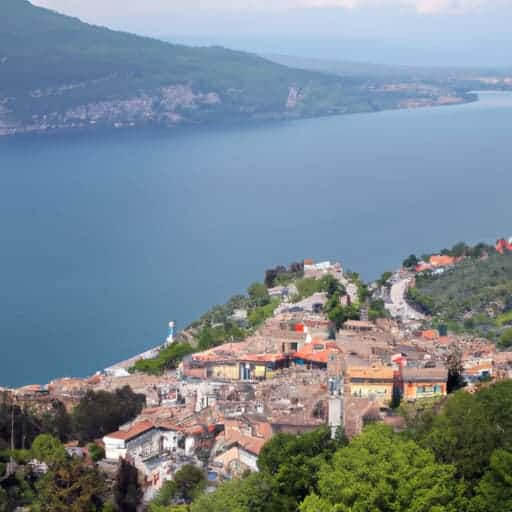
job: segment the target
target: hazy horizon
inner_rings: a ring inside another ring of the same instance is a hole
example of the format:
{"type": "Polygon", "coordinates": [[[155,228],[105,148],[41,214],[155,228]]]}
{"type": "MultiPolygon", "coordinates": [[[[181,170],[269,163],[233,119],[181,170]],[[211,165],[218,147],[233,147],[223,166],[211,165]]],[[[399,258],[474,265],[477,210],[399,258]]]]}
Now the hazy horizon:
{"type": "Polygon", "coordinates": [[[113,28],[187,44],[219,45],[260,53],[279,53],[307,57],[370,62],[395,65],[511,67],[512,34],[509,29],[512,24],[512,3],[504,0],[296,0],[254,1],[202,0],[191,2],[157,0],[127,4],[118,0],[36,0],[32,2],[80,18],[85,21],[113,28]]]}

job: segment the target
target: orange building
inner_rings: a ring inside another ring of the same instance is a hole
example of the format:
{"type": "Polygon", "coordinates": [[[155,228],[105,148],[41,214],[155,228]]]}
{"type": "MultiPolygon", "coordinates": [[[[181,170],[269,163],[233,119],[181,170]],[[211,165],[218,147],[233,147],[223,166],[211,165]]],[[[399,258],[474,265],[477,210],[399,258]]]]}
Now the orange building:
{"type": "Polygon", "coordinates": [[[431,398],[437,396],[445,396],[447,391],[446,387],[448,376],[448,370],[445,368],[409,368],[407,367],[402,369],[403,391],[403,398],[407,401],[413,401],[424,398],[431,398]]]}
{"type": "Polygon", "coordinates": [[[446,255],[434,255],[430,257],[430,264],[434,267],[441,267],[453,265],[456,263],[456,258],[446,255]]]}

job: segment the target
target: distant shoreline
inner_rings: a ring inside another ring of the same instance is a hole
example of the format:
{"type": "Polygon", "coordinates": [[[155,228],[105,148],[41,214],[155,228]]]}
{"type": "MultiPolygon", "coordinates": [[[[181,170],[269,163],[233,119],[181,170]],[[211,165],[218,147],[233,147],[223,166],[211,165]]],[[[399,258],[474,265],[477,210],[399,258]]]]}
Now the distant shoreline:
{"type": "Polygon", "coordinates": [[[512,91],[469,91],[463,96],[453,97],[455,101],[448,101],[444,103],[433,103],[414,106],[398,106],[394,108],[388,108],[341,113],[337,112],[314,115],[295,116],[291,115],[268,115],[245,119],[238,118],[234,119],[210,120],[198,123],[187,122],[171,125],[150,122],[137,124],[129,123],[119,126],[102,124],[72,127],[62,127],[43,129],[33,129],[19,128],[3,129],[0,125],[0,140],[19,139],[34,137],[52,137],[60,135],[75,135],[79,136],[104,133],[131,132],[143,130],[173,133],[185,133],[191,130],[215,128],[230,128],[240,126],[248,127],[269,124],[335,117],[374,114],[383,112],[402,111],[443,107],[457,106],[474,103],[480,101],[479,93],[483,92],[512,93],[512,91]]]}

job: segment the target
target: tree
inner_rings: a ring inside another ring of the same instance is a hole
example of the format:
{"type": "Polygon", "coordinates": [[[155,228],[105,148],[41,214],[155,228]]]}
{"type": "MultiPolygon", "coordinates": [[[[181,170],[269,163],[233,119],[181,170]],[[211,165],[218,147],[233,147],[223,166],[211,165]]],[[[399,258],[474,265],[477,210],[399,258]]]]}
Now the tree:
{"type": "Polygon", "coordinates": [[[488,465],[490,456],[496,445],[496,426],[489,421],[487,411],[477,396],[460,391],[450,397],[443,406],[440,413],[433,418],[431,428],[419,441],[423,446],[432,450],[438,461],[453,465],[457,470],[457,475],[468,480],[475,480],[480,477],[488,465]]]}
{"type": "Polygon", "coordinates": [[[65,449],[61,442],[56,438],[49,434],[40,434],[34,441],[31,448],[34,458],[51,466],[56,466],[64,463],[67,457],[67,454],[65,449]]]}
{"type": "Polygon", "coordinates": [[[397,385],[393,385],[391,402],[389,406],[393,409],[397,409],[400,405],[402,398],[402,394],[400,389],[397,385]]]}
{"type": "Polygon", "coordinates": [[[472,501],[470,509],[471,512],[486,512],[490,510],[505,512],[512,512],[512,453],[506,450],[501,449],[493,451],[490,461],[490,467],[478,484],[476,494],[472,501]]]}
{"type": "Polygon", "coordinates": [[[404,260],[402,265],[403,265],[404,268],[412,268],[416,266],[419,262],[418,258],[413,254],[412,253],[409,257],[404,260]]]}
{"type": "Polygon", "coordinates": [[[500,347],[505,348],[512,346],[512,328],[509,328],[504,331],[500,336],[499,343],[500,347]]]}
{"type": "Polygon", "coordinates": [[[269,440],[262,449],[258,461],[258,466],[262,474],[272,477],[272,481],[278,491],[278,496],[274,499],[279,502],[279,507],[270,510],[281,510],[285,512],[294,512],[302,500],[310,493],[317,490],[317,475],[320,467],[329,460],[337,449],[347,444],[343,435],[332,441],[330,430],[326,427],[298,436],[287,434],[278,434],[269,440]]]}
{"type": "Polygon", "coordinates": [[[99,438],[118,429],[119,426],[135,418],[140,412],[145,404],[145,395],[134,393],[128,385],[112,393],[101,391],[96,392],[91,390],[87,392],[74,409],[72,415],[73,429],[79,441],[83,444],[99,438]]]}
{"type": "Polygon", "coordinates": [[[105,458],[105,449],[101,446],[95,443],[89,443],[88,446],[89,455],[94,462],[98,462],[103,459],[105,458]]]}
{"type": "Polygon", "coordinates": [[[63,442],[65,442],[70,438],[72,431],[71,417],[67,411],[63,403],[55,399],[52,403],[51,410],[44,413],[41,418],[41,429],[43,433],[51,434],[63,442]]]}
{"type": "Polygon", "coordinates": [[[252,474],[241,480],[234,480],[221,484],[213,494],[203,494],[196,499],[191,506],[191,512],[267,512],[282,511],[286,509],[282,506],[283,498],[272,479],[267,474],[252,474]]]}
{"type": "Polygon", "coordinates": [[[371,425],[347,447],[336,452],[331,463],[324,465],[319,472],[318,492],[307,496],[300,508],[301,512],[338,512],[361,511],[375,512],[386,511],[401,512],[444,511],[457,512],[464,509],[462,499],[463,487],[454,480],[455,467],[437,463],[432,454],[411,440],[407,440],[393,433],[391,429],[383,425],[371,425]]]}
{"type": "Polygon", "coordinates": [[[446,357],[445,362],[447,369],[448,367],[447,393],[452,393],[464,387],[465,385],[463,374],[464,369],[462,361],[462,353],[459,348],[453,347],[449,352],[446,357]]]}
{"type": "Polygon", "coordinates": [[[120,459],[114,487],[114,499],[117,510],[125,512],[136,512],[141,501],[143,494],[138,479],[138,472],[136,468],[124,459],[120,459]]]}
{"type": "Polygon", "coordinates": [[[194,498],[200,494],[206,486],[206,479],[202,470],[196,466],[190,464],[188,465],[184,465],[181,469],[176,472],[174,480],[176,485],[176,496],[188,503],[192,502],[194,498]]]}
{"type": "Polygon", "coordinates": [[[162,509],[171,505],[173,500],[176,496],[177,488],[176,481],[170,480],[164,483],[159,491],[155,497],[150,503],[149,512],[157,512],[162,509]]]}
{"type": "Polygon", "coordinates": [[[31,445],[33,441],[41,432],[41,421],[27,406],[21,407],[13,403],[11,396],[6,392],[0,394],[0,450],[9,448],[11,440],[11,420],[14,419],[14,449],[28,449],[31,445]]]}
{"type": "Polygon", "coordinates": [[[91,469],[85,466],[77,458],[73,458],[60,465],[50,469],[35,485],[37,491],[36,510],[43,512],[83,512],[100,511],[102,507],[102,497],[105,490],[104,479],[96,469],[91,469]]]}
{"type": "Polygon", "coordinates": [[[385,271],[378,280],[376,284],[380,287],[384,286],[387,282],[393,275],[393,273],[389,271],[385,271]]]}
{"type": "Polygon", "coordinates": [[[346,293],[345,287],[339,282],[336,278],[329,274],[327,274],[320,279],[320,289],[325,292],[326,292],[329,298],[336,296],[338,298],[346,293]]]}
{"type": "Polygon", "coordinates": [[[267,288],[264,284],[255,282],[248,289],[248,294],[251,300],[254,305],[260,307],[265,305],[269,303],[270,299],[267,288]]]}

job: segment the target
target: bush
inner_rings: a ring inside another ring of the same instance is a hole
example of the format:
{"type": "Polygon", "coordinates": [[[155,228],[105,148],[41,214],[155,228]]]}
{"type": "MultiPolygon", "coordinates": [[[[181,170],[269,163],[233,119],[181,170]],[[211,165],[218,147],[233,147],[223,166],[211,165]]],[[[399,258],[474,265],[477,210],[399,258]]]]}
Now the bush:
{"type": "Polygon", "coordinates": [[[499,339],[499,343],[500,347],[505,348],[512,346],[512,328],[509,328],[502,333],[499,339]]]}

